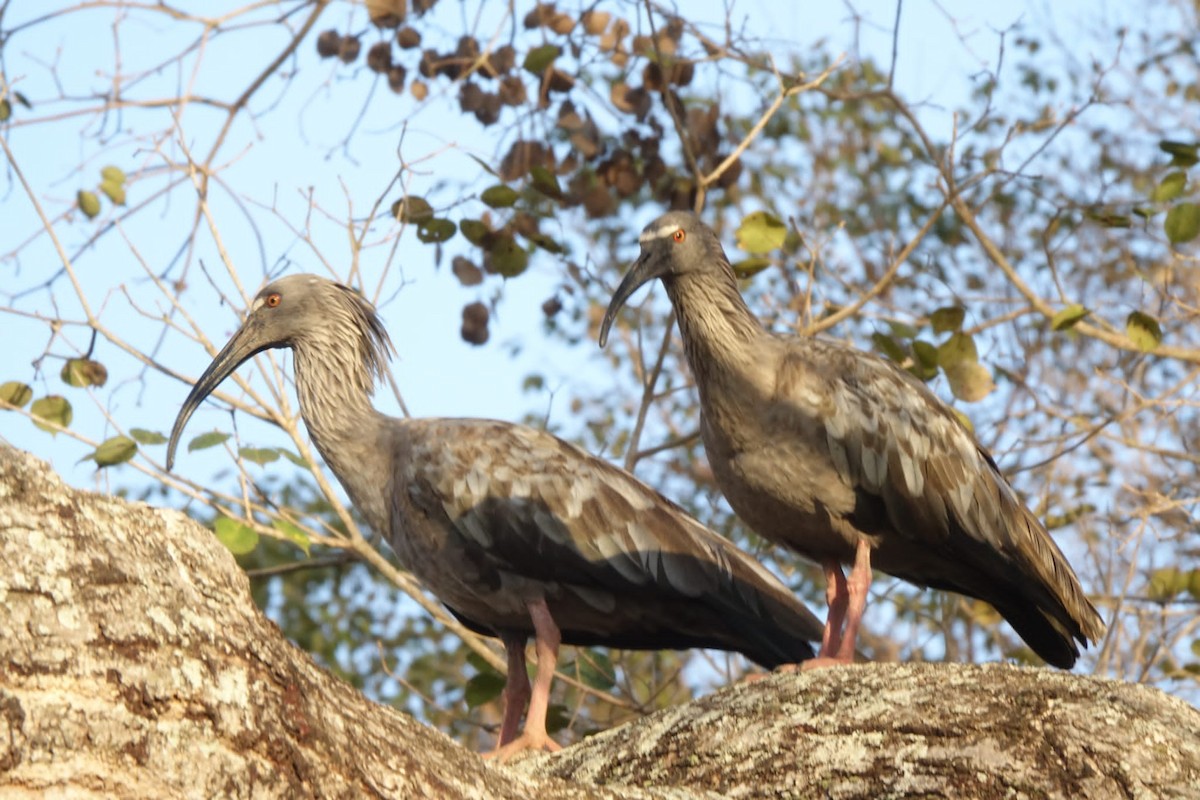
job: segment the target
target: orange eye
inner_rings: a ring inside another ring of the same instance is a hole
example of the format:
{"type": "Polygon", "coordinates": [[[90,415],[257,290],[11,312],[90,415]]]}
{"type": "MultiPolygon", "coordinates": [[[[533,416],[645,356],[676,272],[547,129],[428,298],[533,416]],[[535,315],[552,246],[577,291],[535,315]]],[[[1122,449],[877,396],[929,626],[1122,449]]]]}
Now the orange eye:
{"type": "Polygon", "coordinates": [[[278,307],[281,301],[281,294],[275,292],[268,295],[265,299],[265,305],[270,308],[278,307]]]}
{"type": "Polygon", "coordinates": [[[672,237],[675,243],[681,243],[685,240],[686,236],[684,229],[677,229],[674,233],[672,237]]]}

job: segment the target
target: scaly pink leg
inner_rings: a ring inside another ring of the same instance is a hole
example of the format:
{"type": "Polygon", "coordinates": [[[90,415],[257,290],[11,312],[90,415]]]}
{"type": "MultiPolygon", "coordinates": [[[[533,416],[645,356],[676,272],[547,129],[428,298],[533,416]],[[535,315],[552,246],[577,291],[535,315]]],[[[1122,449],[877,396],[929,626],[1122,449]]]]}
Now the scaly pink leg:
{"type": "Polygon", "coordinates": [[[497,749],[507,744],[516,737],[519,724],[526,705],[530,697],[530,685],[526,668],[525,647],[527,639],[524,635],[510,635],[503,637],[507,655],[507,673],[505,687],[503,693],[504,711],[497,749]]]}
{"type": "Polygon", "coordinates": [[[844,632],[839,650],[835,658],[844,663],[853,663],[856,639],[866,605],[872,578],[870,547],[866,540],[860,540],[857,549],[855,563],[847,582],[849,601],[844,632]]]}
{"type": "Polygon", "coordinates": [[[561,746],[550,739],[546,731],[546,717],[548,709],[550,689],[556,667],[558,650],[561,640],[561,633],[554,621],[543,598],[526,603],[535,629],[535,645],[537,656],[537,667],[524,728],[518,737],[489,753],[484,758],[495,758],[502,762],[509,760],[515,754],[527,749],[561,750],[561,746]]]}
{"type": "Polygon", "coordinates": [[[822,563],[827,583],[826,594],[828,613],[821,646],[818,658],[834,657],[839,648],[848,600],[847,581],[837,560],[828,560],[822,563]]]}
{"type": "Polygon", "coordinates": [[[870,563],[870,544],[865,540],[860,540],[857,546],[854,566],[848,579],[844,576],[840,567],[836,561],[827,561],[823,563],[828,583],[826,595],[829,608],[822,646],[817,657],[806,661],[801,666],[802,670],[852,663],[854,659],[856,638],[864,611],[872,575],[870,563]]]}

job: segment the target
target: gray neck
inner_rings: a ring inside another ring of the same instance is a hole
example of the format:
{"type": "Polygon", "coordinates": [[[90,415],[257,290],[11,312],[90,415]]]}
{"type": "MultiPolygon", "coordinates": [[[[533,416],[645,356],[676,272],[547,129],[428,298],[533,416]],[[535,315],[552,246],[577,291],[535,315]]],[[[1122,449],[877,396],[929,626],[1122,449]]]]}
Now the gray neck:
{"type": "Polygon", "coordinates": [[[742,298],[732,274],[702,272],[673,276],[664,282],[677,315],[687,358],[700,386],[706,382],[700,377],[715,372],[738,371],[751,361],[761,340],[769,336],[742,298]]]}
{"type": "Polygon", "coordinates": [[[296,344],[294,348],[296,383],[302,416],[314,445],[337,477],[353,503],[377,534],[387,535],[389,517],[387,498],[391,483],[392,461],[390,428],[394,420],[376,411],[371,404],[372,376],[362,363],[354,363],[347,357],[357,352],[352,348],[338,347],[330,348],[309,344],[296,344]]]}

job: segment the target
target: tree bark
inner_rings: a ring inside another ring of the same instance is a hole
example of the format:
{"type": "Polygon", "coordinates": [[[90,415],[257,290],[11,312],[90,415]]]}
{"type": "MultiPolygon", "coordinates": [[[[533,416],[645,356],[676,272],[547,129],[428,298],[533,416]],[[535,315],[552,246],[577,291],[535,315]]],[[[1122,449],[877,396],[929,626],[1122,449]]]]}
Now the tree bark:
{"type": "Polygon", "coordinates": [[[1041,669],[988,666],[874,664],[788,675],[738,685],[581,742],[558,755],[529,757],[509,769],[492,765],[407,716],[369,701],[319,668],[254,607],[246,577],[211,533],[179,513],[68,488],[39,460],[0,444],[0,795],[13,796],[137,797],[656,798],[745,797],[1200,797],[1200,712],[1154,689],[1041,669]]]}

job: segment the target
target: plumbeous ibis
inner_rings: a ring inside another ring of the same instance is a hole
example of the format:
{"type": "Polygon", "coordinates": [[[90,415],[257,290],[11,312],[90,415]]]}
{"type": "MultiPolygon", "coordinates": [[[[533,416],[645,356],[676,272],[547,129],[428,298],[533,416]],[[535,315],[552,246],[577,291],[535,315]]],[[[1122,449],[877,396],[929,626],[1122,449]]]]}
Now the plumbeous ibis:
{"type": "Polygon", "coordinates": [[[660,277],[672,302],[701,403],[701,434],[716,480],[733,509],[758,534],[821,563],[828,581],[829,614],[819,657],[805,666],[850,660],[874,567],[915,584],[953,591],[989,602],[1044,661],[1069,669],[1080,654],[1075,643],[1098,642],[1105,628],[1061,551],[1035,516],[1023,505],[990,456],[947,407],[923,383],[893,363],[840,343],[815,337],[777,335],[765,329],[743,301],[729,260],[713,231],[693,213],[672,210],[649,224],[639,236],[640,254],[616,290],[600,328],[601,347],[618,310],[639,286],[660,277]],[[843,562],[854,564],[847,581],[840,568],[843,562]]]}
{"type": "Polygon", "coordinates": [[[311,439],[367,522],[387,539],[399,560],[471,629],[503,640],[508,660],[504,714],[496,754],[503,759],[525,748],[558,749],[544,726],[559,642],[636,649],[712,648],[740,652],[767,668],[812,657],[823,630],[820,621],[759,564],[633,476],[544,431],[500,421],[469,419],[396,419],[375,411],[370,400],[377,380],[385,373],[393,345],[373,307],[352,289],[313,275],[292,275],[268,284],[254,299],[245,322],[203,373],[180,409],[168,446],[168,470],[183,428],[197,406],[242,363],[267,348],[292,348],[299,406],[311,439]],[[525,643],[534,635],[538,664],[532,693],[525,667],[525,643]],[[530,707],[519,737],[518,726],[527,701],[530,707]]]}

